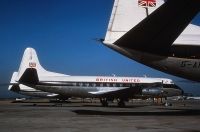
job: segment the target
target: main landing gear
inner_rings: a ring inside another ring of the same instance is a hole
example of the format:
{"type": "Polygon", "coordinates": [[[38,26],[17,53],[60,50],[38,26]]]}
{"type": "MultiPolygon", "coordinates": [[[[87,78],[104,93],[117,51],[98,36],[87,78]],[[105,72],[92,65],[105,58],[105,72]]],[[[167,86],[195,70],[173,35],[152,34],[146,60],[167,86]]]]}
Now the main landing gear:
{"type": "Polygon", "coordinates": [[[118,107],[125,107],[125,101],[122,99],[118,99],[118,107]]]}
{"type": "MultiPolygon", "coordinates": [[[[103,107],[108,107],[108,99],[106,98],[100,98],[100,101],[103,107]]],[[[125,107],[125,100],[123,99],[118,99],[117,102],[118,103],[118,107],[122,107],[121,108],[125,107]]]]}
{"type": "Polygon", "coordinates": [[[108,100],[105,98],[100,98],[100,101],[103,107],[108,107],[108,100]]]}

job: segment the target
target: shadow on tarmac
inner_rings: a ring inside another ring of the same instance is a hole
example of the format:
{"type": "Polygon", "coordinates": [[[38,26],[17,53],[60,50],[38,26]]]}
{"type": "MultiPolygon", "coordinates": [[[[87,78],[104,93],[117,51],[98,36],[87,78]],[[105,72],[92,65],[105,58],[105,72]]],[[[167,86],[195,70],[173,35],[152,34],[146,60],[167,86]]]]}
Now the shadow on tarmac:
{"type": "MultiPolygon", "coordinates": [[[[103,107],[103,106],[96,104],[98,105],[91,104],[93,105],[83,104],[81,106],[79,102],[79,104],[67,105],[60,103],[62,104],[57,103],[59,104],[52,104],[38,103],[34,103],[28,104],[28,103],[26,104],[22,103],[21,106],[24,107],[34,107],[32,106],[37,107],[65,107],[63,108],[70,107],[85,108],[89,108],[87,107],[93,108],[97,108],[95,107],[102,108],[113,108],[117,109],[118,108],[123,108],[121,107],[116,106],[118,105],[111,105],[107,107],[103,107]]],[[[125,109],[128,108],[134,108],[145,107],[149,105],[131,105],[133,106],[128,106],[122,107],[125,109]]]]}
{"type": "Polygon", "coordinates": [[[104,111],[88,110],[73,110],[71,111],[79,115],[96,115],[113,116],[189,116],[200,115],[200,110],[194,110],[190,109],[188,110],[182,110],[170,111],[158,112],[160,111],[150,112],[137,112],[139,111],[135,112],[116,112],[104,111]]]}

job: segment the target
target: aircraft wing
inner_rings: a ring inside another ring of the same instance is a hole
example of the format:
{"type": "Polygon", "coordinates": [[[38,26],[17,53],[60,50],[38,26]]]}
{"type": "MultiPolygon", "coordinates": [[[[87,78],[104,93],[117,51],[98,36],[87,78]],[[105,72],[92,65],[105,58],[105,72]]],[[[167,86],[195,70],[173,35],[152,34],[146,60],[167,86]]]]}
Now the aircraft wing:
{"type": "Polygon", "coordinates": [[[59,94],[50,93],[46,96],[49,97],[57,97],[59,94]]]}
{"type": "Polygon", "coordinates": [[[134,27],[130,30],[124,35],[116,41],[115,40],[114,44],[120,47],[131,49],[135,50],[142,51],[149,53],[164,55],[168,55],[170,50],[171,46],[176,39],[183,31],[186,27],[200,10],[200,0],[169,0],[166,2],[156,10],[134,27]]]}
{"type": "Polygon", "coordinates": [[[94,92],[89,92],[92,94],[99,97],[103,97],[114,98],[123,98],[121,97],[125,98],[129,98],[133,97],[134,93],[138,93],[139,91],[139,87],[137,88],[124,87],[119,89],[117,88],[114,90],[109,90],[103,91],[105,90],[94,92]]]}
{"type": "Polygon", "coordinates": [[[119,92],[118,91],[127,89],[130,87],[123,87],[119,88],[115,87],[106,87],[105,89],[101,89],[98,91],[92,92],[88,92],[91,94],[98,95],[102,95],[115,92],[119,92]]]}
{"type": "Polygon", "coordinates": [[[120,98],[121,97],[125,97],[129,98],[134,96],[135,94],[139,94],[142,90],[143,88],[158,87],[160,86],[161,88],[162,84],[161,82],[156,82],[154,83],[139,84],[135,84],[135,86],[127,87],[105,87],[101,89],[101,87],[98,91],[90,92],[89,93],[97,96],[104,97],[116,97],[120,98]]]}

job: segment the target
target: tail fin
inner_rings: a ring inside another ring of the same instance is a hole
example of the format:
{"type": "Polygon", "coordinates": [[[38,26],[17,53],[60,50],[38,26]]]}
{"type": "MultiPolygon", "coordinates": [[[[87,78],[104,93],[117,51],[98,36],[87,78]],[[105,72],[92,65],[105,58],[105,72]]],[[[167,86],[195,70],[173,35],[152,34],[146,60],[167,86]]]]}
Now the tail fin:
{"type": "Polygon", "coordinates": [[[112,44],[121,37],[127,32],[135,26],[145,18],[159,7],[164,3],[164,0],[157,0],[155,6],[151,7],[144,7],[139,5],[138,0],[115,0],[112,11],[108,27],[104,43],[111,44],[112,44]]]}
{"type": "Polygon", "coordinates": [[[18,81],[21,78],[24,73],[28,68],[31,69],[36,69],[38,73],[43,73],[47,72],[40,64],[39,60],[38,59],[36,51],[32,48],[26,48],[24,52],[22,60],[19,68],[18,75],[18,81]]]}
{"type": "Polygon", "coordinates": [[[177,41],[174,43],[182,43],[183,41],[189,44],[199,44],[200,40],[199,41],[199,36],[195,37],[195,41],[193,42],[190,35],[191,34],[194,36],[190,29],[197,29],[195,35],[199,34],[199,27],[189,24],[199,11],[200,9],[200,0],[168,0],[164,3],[165,0],[156,0],[156,7],[143,8],[139,6],[141,0],[115,0],[114,6],[112,12],[109,24],[104,43],[109,45],[114,44],[117,46],[130,49],[134,49],[134,50],[157,54],[166,55],[170,49],[175,40],[177,41]],[[182,32],[185,33],[183,37],[179,36],[182,32]],[[149,11],[148,15],[146,12],[147,8],[149,11]],[[147,49],[146,46],[150,46],[147,49]],[[184,28],[186,30],[183,32],[184,28]],[[185,38],[185,34],[187,35],[185,38]],[[178,39],[176,38],[181,37],[178,39]]]}
{"type": "Polygon", "coordinates": [[[16,81],[20,83],[28,85],[33,84],[37,84],[35,83],[39,82],[39,77],[44,76],[48,78],[48,77],[53,76],[69,76],[67,75],[61,74],[53,72],[48,71],[44,69],[41,65],[37,56],[37,55],[36,51],[32,48],[26,48],[24,52],[23,56],[19,69],[16,81]]]}

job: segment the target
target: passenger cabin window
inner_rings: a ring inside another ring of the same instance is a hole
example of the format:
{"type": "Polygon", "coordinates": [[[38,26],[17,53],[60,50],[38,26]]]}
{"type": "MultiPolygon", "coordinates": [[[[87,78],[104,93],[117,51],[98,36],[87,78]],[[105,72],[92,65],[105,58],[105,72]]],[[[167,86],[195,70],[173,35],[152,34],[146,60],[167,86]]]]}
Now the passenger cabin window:
{"type": "Polygon", "coordinates": [[[85,86],[88,87],[89,87],[89,83],[86,83],[85,86]]]}
{"type": "Polygon", "coordinates": [[[79,83],[79,86],[83,86],[83,83],[79,83]]]}
{"type": "Polygon", "coordinates": [[[130,87],[130,84],[126,83],[125,85],[126,87],[130,87]]]}
{"type": "Polygon", "coordinates": [[[100,85],[100,83],[95,83],[98,88],[100,85]]]}
{"type": "Polygon", "coordinates": [[[135,84],[131,84],[132,87],[135,87],[135,84]]]}
{"type": "Polygon", "coordinates": [[[96,87],[96,83],[93,83],[92,86],[95,87],[96,87]]]}

